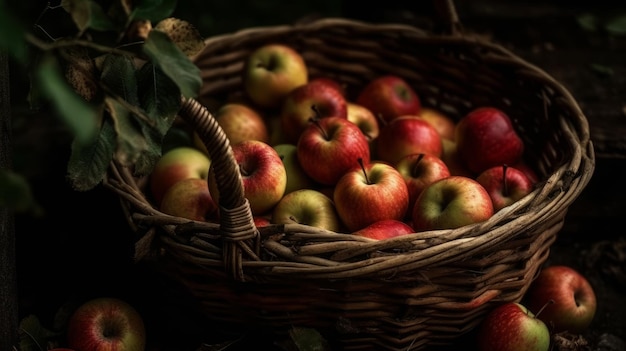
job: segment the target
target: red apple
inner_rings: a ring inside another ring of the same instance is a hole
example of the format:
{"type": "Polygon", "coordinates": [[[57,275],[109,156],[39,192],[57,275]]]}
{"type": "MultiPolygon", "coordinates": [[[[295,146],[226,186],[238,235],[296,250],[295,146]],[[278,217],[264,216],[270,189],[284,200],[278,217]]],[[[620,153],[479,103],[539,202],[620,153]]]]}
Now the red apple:
{"type": "Polygon", "coordinates": [[[370,160],[370,151],[368,142],[365,136],[357,126],[345,118],[335,117],[329,117],[312,121],[301,135],[297,144],[297,154],[299,162],[306,173],[315,181],[323,185],[335,185],[341,176],[350,169],[355,167],[359,158],[368,164],[370,160]]]}
{"type": "Polygon", "coordinates": [[[311,79],[310,81],[321,82],[325,84],[327,84],[333,87],[342,93],[342,95],[346,96],[345,86],[337,80],[336,79],[325,76],[319,76],[311,79]]]}
{"type": "Polygon", "coordinates": [[[550,333],[545,323],[538,318],[527,308],[521,304],[513,302],[507,302],[490,311],[479,327],[476,338],[478,351],[548,351],[550,346],[550,333]]]}
{"type": "Polygon", "coordinates": [[[414,232],[411,226],[404,222],[392,219],[383,220],[377,221],[363,228],[351,233],[354,235],[370,238],[376,240],[382,240],[395,237],[413,233],[414,232]]]}
{"type": "MultiPolygon", "coordinates": [[[[263,142],[256,140],[247,140],[232,146],[232,150],[236,161],[239,166],[242,179],[245,196],[248,200],[250,204],[251,211],[253,215],[260,215],[264,214],[272,208],[283,196],[285,191],[287,180],[286,170],[279,155],[273,147],[263,142]]],[[[219,204],[220,189],[218,189],[215,177],[216,168],[211,167],[209,173],[209,188],[212,198],[219,204]]]]}
{"type": "Polygon", "coordinates": [[[445,114],[440,110],[433,108],[426,107],[422,107],[419,116],[424,119],[432,125],[438,132],[443,139],[454,140],[455,136],[456,122],[452,118],[445,114]]]}
{"type": "Polygon", "coordinates": [[[551,329],[555,333],[566,331],[572,333],[582,333],[587,329],[593,320],[597,307],[596,295],[589,281],[579,272],[571,267],[563,265],[554,265],[543,269],[532,283],[525,296],[529,309],[536,310],[546,305],[539,318],[545,322],[551,329]]]}
{"type": "Polygon", "coordinates": [[[376,116],[368,109],[361,105],[348,101],[347,106],[347,119],[357,125],[366,136],[370,143],[378,137],[380,130],[376,116]]]}
{"type": "Polygon", "coordinates": [[[505,164],[512,165],[517,163],[522,157],[524,150],[524,143],[516,131],[509,117],[502,110],[491,107],[481,107],[471,111],[460,120],[457,125],[455,138],[459,154],[470,171],[478,174],[488,168],[505,164]]]}
{"type": "Polygon", "coordinates": [[[430,184],[421,192],[414,205],[412,214],[413,228],[417,231],[422,231],[442,229],[454,229],[466,225],[482,222],[490,218],[494,213],[492,201],[485,188],[472,178],[460,176],[450,176],[430,184]]]}
{"type": "Polygon", "coordinates": [[[163,198],[160,207],[160,211],[170,215],[198,221],[204,221],[210,219],[216,219],[218,210],[218,206],[213,200],[208,188],[208,183],[206,179],[194,178],[188,178],[178,182],[168,189],[163,198]]]}
{"type": "Polygon", "coordinates": [[[320,119],[331,117],[347,118],[347,102],[341,91],[337,90],[335,86],[323,80],[313,80],[306,84],[298,87],[288,94],[283,103],[280,113],[281,125],[281,129],[284,134],[287,141],[296,144],[301,133],[308,127],[311,118],[316,118],[320,119]]]}
{"type": "Polygon", "coordinates": [[[263,108],[276,108],[281,104],[286,95],[295,88],[308,82],[308,71],[306,63],[300,53],[289,46],[277,43],[270,43],[257,48],[249,54],[244,64],[242,81],[245,91],[252,101],[263,108]]]}
{"type": "Polygon", "coordinates": [[[275,224],[302,224],[337,232],[341,229],[341,223],[332,199],[320,192],[312,189],[300,189],[285,195],[273,209],[271,218],[271,222],[275,224]]]}
{"type": "Polygon", "coordinates": [[[400,173],[392,166],[383,162],[364,163],[360,161],[341,177],[335,186],[333,198],[340,218],[350,232],[357,231],[375,222],[386,219],[403,220],[409,205],[409,194],[405,181],[400,173]]]}
{"type": "Polygon", "coordinates": [[[253,216],[253,220],[256,227],[258,228],[270,225],[271,223],[271,218],[269,218],[265,216],[253,216]]]}
{"type": "Polygon", "coordinates": [[[207,154],[193,147],[182,146],[171,149],[163,154],[157,162],[150,175],[150,192],[157,206],[160,206],[161,201],[165,193],[172,185],[181,180],[191,178],[207,179],[211,162],[207,154]]]}
{"type": "Polygon", "coordinates": [[[512,165],[512,167],[524,172],[534,186],[536,184],[540,181],[540,179],[537,173],[537,172],[523,159],[512,165]]]}
{"type": "Polygon", "coordinates": [[[441,159],[436,156],[428,154],[410,154],[400,159],[395,166],[406,182],[409,193],[409,209],[407,213],[410,217],[414,203],[423,190],[427,186],[436,181],[451,176],[446,164],[441,159]]]}
{"type": "Polygon", "coordinates": [[[436,129],[430,124],[417,116],[412,116],[406,115],[394,119],[389,123],[381,128],[379,136],[375,140],[375,158],[389,163],[395,165],[402,158],[408,155],[423,153],[441,157],[443,150],[442,140],[436,129]]]}
{"type": "Polygon", "coordinates": [[[265,120],[258,111],[242,103],[227,103],[219,108],[216,112],[214,117],[226,135],[232,145],[234,145],[244,140],[257,140],[269,143],[269,132],[265,120]]]}
{"type": "Polygon", "coordinates": [[[405,115],[419,115],[421,108],[421,102],[419,97],[412,87],[401,77],[394,75],[384,75],[371,80],[359,93],[355,102],[369,109],[381,121],[382,125],[386,124],[395,118],[405,115]]]}
{"type": "Polygon", "coordinates": [[[67,339],[69,348],[79,351],[141,351],[145,349],[146,343],[146,336],[144,323],[142,317],[134,307],[121,299],[109,297],[101,297],[86,301],[75,310],[70,317],[67,327],[67,339]]]}
{"type": "Polygon", "coordinates": [[[506,165],[490,167],[483,171],[476,179],[487,191],[491,198],[494,208],[496,212],[503,208],[512,204],[532,192],[533,188],[533,184],[523,171],[506,165]]]}

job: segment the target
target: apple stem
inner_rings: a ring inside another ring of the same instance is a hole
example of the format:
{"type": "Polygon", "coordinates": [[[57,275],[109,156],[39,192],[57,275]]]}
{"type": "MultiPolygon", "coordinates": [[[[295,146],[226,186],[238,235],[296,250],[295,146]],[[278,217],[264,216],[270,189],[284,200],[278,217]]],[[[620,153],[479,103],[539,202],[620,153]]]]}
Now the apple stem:
{"type": "Polygon", "coordinates": [[[371,184],[371,183],[369,179],[366,171],[364,165],[363,159],[360,156],[357,160],[360,166],[362,171],[363,171],[364,176],[368,185],[371,184]]]}
{"type": "Polygon", "coordinates": [[[535,318],[539,318],[538,317],[545,308],[549,305],[555,303],[555,302],[552,298],[545,303],[537,313],[535,313],[535,318]]]}
{"type": "Polygon", "coordinates": [[[326,140],[329,140],[329,136],[324,128],[323,129],[319,122],[319,119],[314,117],[310,117],[312,118],[309,118],[309,122],[314,124],[321,132],[326,140]]]}
{"type": "Polygon", "coordinates": [[[424,154],[422,153],[420,153],[417,158],[414,164],[413,165],[412,169],[412,173],[415,177],[417,175],[417,171],[419,163],[421,162],[424,157],[424,154]]]}
{"type": "Polygon", "coordinates": [[[506,175],[508,167],[507,164],[503,164],[503,171],[502,175],[503,179],[502,178],[503,184],[503,192],[504,196],[508,196],[509,194],[508,184],[506,175]]]}

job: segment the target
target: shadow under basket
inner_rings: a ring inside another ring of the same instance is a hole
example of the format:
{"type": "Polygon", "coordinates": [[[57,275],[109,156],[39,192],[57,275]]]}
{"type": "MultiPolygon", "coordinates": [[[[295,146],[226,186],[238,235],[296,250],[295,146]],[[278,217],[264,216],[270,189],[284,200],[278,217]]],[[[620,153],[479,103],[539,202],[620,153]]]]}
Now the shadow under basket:
{"type": "Polygon", "coordinates": [[[147,177],[136,176],[131,168],[113,162],[104,184],[119,195],[132,229],[138,234],[137,256],[182,284],[197,300],[207,318],[234,334],[263,330],[280,334],[294,326],[317,328],[328,340],[336,340],[345,350],[419,350],[438,345],[448,345],[477,326],[488,311],[504,302],[520,300],[547,258],[570,206],[588,183],[594,170],[595,159],[587,120],[568,91],[545,72],[486,39],[456,30],[437,35],[412,26],[397,24],[372,24],[331,17],[306,24],[254,28],[206,40],[206,48],[193,60],[201,70],[204,84],[197,100],[184,98],[179,117],[194,128],[204,143],[219,174],[221,223],[196,222],[160,213],[146,194],[147,177]],[[228,141],[210,112],[214,101],[224,101],[242,95],[242,72],[244,59],[257,47],[272,42],[284,43],[301,52],[308,66],[310,77],[330,77],[344,84],[349,100],[370,80],[386,73],[404,77],[419,94],[423,105],[441,109],[457,120],[475,107],[490,105],[506,111],[525,143],[525,160],[542,179],[531,194],[494,214],[488,221],[455,229],[419,232],[387,240],[376,241],[302,225],[274,225],[256,228],[242,188],[241,178],[228,141]]]}

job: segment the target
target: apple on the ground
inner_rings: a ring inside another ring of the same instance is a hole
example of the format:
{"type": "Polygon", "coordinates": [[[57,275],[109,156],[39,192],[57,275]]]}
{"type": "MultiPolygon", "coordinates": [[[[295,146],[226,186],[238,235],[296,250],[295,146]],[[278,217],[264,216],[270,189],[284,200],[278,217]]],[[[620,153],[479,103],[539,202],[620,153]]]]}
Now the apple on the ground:
{"type": "Polygon", "coordinates": [[[285,135],[287,141],[295,144],[303,131],[310,123],[311,118],[322,119],[332,117],[347,118],[347,101],[341,92],[333,85],[324,80],[317,79],[296,88],[287,95],[281,107],[280,113],[281,125],[281,130],[285,135]]]}
{"type": "Polygon", "coordinates": [[[242,103],[228,103],[221,106],[216,112],[214,117],[222,129],[229,140],[230,144],[234,145],[244,140],[257,140],[269,143],[269,132],[264,117],[255,109],[242,103]]]}
{"type": "Polygon", "coordinates": [[[382,240],[399,236],[410,234],[414,232],[412,227],[405,222],[393,219],[386,219],[377,221],[365,227],[351,233],[354,235],[365,237],[376,240],[382,240]]]}
{"type": "Polygon", "coordinates": [[[378,119],[382,127],[396,118],[403,115],[419,115],[421,108],[421,102],[419,97],[415,91],[406,80],[399,76],[395,75],[384,75],[373,79],[364,86],[358,94],[354,102],[368,108],[378,119]]]}
{"type": "Polygon", "coordinates": [[[407,212],[408,218],[412,212],[412,208],[420,194],[427,186],[436,181],[450,176],[450,172],[443,160],[436,156],[428,154],[419,153],[407,155],[399,160],[395,165],[395,167],[405,180],[409,194],[409,208],[407,212]]]}
{"type": "Polygon", "coordinates": [[[211,162],[207,154],[193,147],[185,146],[181,146],[169,150],[162,155],[156,163],[150,175],[150,192],[157,206],[160,206],[161,201],[166,191],[177,182],[184,179],[191,178],[207,179],[211,162]]]}
{"type": "Polygon", "coordinates": [[[516,202],[533,191],[533,184],[523,171],[505,165],[491,167],[485,170],[476,177],[476,181],[480,183],[487,191],[491,198],[495,212],[516,202]]]}
{"type": "Polygon", "coordinates": [[[450,176],[430,184],[421,192],[414,205],[412,214],[413,228],[417,231],[422,231],[442,229],[452,229],[471,224],[482,222],[490,218],[494,213],[492,201],[485,188],[472,178],[461,176],[450,176]]]}
{"type": "Polygon", "coordinates": [[[285,167],[287,178],[285,193],[286,194],[296,190],[307,188],[312,188],[316,186],[316,184],[313,180],[304,170],[301,165],[297,155],[297,147],[295,144],[283,143],[273,146],[279,155],[285,167]]]}
{"type": "Polygon", "coordinates": [[[188,178],[178,182],[168,189],[161,202],[160,211],[173,216],[185,218],[197,221],[217,220],[218,207],[212,198],[208,188],[208,183],[206,179],[194,178],[188,178]]]}
{"type": "Polygon", "coordinates": [[[520,136],[515,129],[509,116],[502,110],[491,107],[478,107],[467,114],[456,124],[455,139],[459,154],[470,171],[478,174],[488,168],[505,164],[511,165],[515,164],[522,158],[524,150],[524,143],[520,136]]]}
{"type": "Polygon", "coordinates": [[[364,163],[360,159],[359,162],[354,162],[354,166],[339,179],[335,186],[333,197],[337,211],[341,220],[349,231],[357,231],[375,222],[386,219],[403,220],[409,207],[409,193],[404,179],[397,169],[387,163],[375,161],[364,163]]]}
{"type": "Polygon", "coordinates": [[[285,96],[295,88],[308,82],[308,70],[306,62],[300,53],[293,48],[287,45],[278,43],[271,43],[259,47],[252,51],[244,62],[243,75],[242,79],[245,92],[254,103],[264,108],[277,108],[282,102],[285,96]]]}
{"type": "Polygon", "coordinates": [[[341,223],[334,204],[331,198],[316,190],[310,189],[300,189],[287,194],[283,197],[273,209],[271,219],[271,223],[278,224],[299,224],[311,226],[336,232],[341,231],[341,223]]]}
{"type": "Polygon", "coordinates": [[[68,321],[66,333],[69,348],[78,351],[144,351],[146,344],[146,332],[143,319],[139,312],[129,303],[121,299],[112,297],[98,297],[87,301],[80,305],[71,315],[68,321]]]}
{"type": "Polygon", "coordinates": [[[374,145],[376,158],[394,165],[402,158],[407,155],[423,153],[441,157],[443,150],[442,138],[434,127],[423,119],[415,115],[405,115],[394,119],[390,122],[382,127],[374,145]]]}
{"type": "Polygon", "coordinates": [[[507,302],[498,306],[489,312],[479,326],[476,336],[477,347],[478,351],[549,351],[551,336],[549,330],[545,323],[534,314],[525,306],[519,303],[511,302],[507,302]]]}
{"type": "Polygon", "coordinates": [[[300,164],[306,173],[315,181],[323,185],[335,185],[341,176],[350,169],[358,165],[357,160],[361,159],[368,164],[370,160],[370,150],[368,140],[356,125],[345,118],[337,117],[328,117],[312,121],[303,132],[297,143],[297,154],[300,164]]]}
{"type": "MultiPolygon", "coordinates": [[[[268,144],[257,140],[245,140],[231,147],[241,175],[245,197],[249,201],[252,215],[263,215],[273,207],[283,197],[287,182],[287,176],[285,167],[280,157],[275,149],[268,144]]],[[[215,202],[220,204],[220,190],[218,187],[215,175],[217,171],[213,165],[209,171],[209,175],[208,182],[211,195],[215,202]]]]}
{"type": "Polygon", "coordinates": [[[543,269],[531,284],[525,296],[529,309],[536,310],[546,305],[539,318],[545,322],[555,334],[566,331],[572,333],[582,333],[587,329],[593,320],[597,307],[597,299],[593,288],[585,276],[570,266],[562,265],[553,265],[543,269]]]}

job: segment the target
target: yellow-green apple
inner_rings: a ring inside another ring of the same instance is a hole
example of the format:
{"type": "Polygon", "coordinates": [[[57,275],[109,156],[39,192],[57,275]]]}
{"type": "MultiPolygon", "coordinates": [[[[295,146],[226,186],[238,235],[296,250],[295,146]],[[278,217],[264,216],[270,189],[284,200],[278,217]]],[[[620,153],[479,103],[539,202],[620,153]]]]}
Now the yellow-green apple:
{"type": "Polygon", "coordinates": [[[347,119],[357,125],[366,136],[370,143],[378,137],[380,130],[378,122],[376,116],[368,109],[363,106],[350,101],[347,101],[347,119]]]}
{"type": "Polygon", "coordinates": [[[207,154],[193,147],[187,146],[180,146],[169,150],[162,155],[156,163],[150,175],[150,192],[157,206],[160,206],[161,201],[166,191],[175,183],[183,179],[192,178],[207,179],[208,174],[211,162],[207,154]]]}
{"type": "Polygon", "coordinates": [[[380,129],[380,133],[374,142],[376,158],[387,162],[394,165],[403,157],[407,155],[423,153],[441,157],[443,150],[442,138],[434,127],[423,119],[416,115],[405,115],[394,119],[380,129]]]}
{"type": "Polygon", "coordinates": [[[271,223],[278,224],[302,224],[337,232],[341,229],[341,223],[334,204],[331,198],[316,190],[312,189],[300,189],[287,194],[283,197],[273,209],[271,219],[271,223]]]}
{"type": "Polygon", "coordinates": [[[413,206],[417,198],[426,186],[438,180],[451,176],[446,164],[438,157],[433,155],[420,153],[407,155],[399,160],[394,166],[402,176],[406,183],[409,194],[409,208],[407,212],[407,217],[411,216],[413,206]]]}
{"type": "Polygon", "coordinates": [[[449,170],[451,175],[458,175],[473,178],[475,177],[475,174],[468,169],[465,165],[459,154],[456,141],[444,138],[442,140],[443,151],[442,152],[441,158],[447,166],[449,170]]]}
{"type": "Polygon", "coordinates": [[[441,137],[445,139],[454,140],[455,134],[456,122],[449,116],[443,112],[441,110],[429,107],[422,107],[419,116],[429,122],[439,133],[441,137]]]}
{"type": "Polygon", "coordinates": [[[490,196],[493,204],[494,210],[496,212],[503,208],[512,204],[532,192],[533,188],[533,184],[524,172],[504,164],[505,165],[491,167],[480,173],[475,179],[486,189],[490,196]]]}
{"type": "Polygon", "coordinates": [[[395,237],[413,233],[414,232],[411,226],[405,222],[393,219],[384,219],[375,222],[365,227],[353,232],[351,234],[377,240],[382,240],[395,237]]]}
{"type": "Polygon", "coordinates": [[[285,194],[292,192],[292,191],[307,188],[312,188],[317,185],[310,176],[303,169],[298,159],[297,152],[297,148],[296,144],[284,143],[273,146],[279,155],[285,167],[287,178],[287,182],[285,192],[285,194]]]}
{"type": "Polygon", "coordinates": [[[190,178],[182,180],[171,186],[164,195],[159,209],[163,213],[178,217],[199,221],[203,221],[211,219],[217,219],[218,207],[212,198],[208,188],[208,183],[206,179],[196,178],[190,178]]]}
{"type": "MultiPolygon", "coordinates": [[[[242,178],[244,193],[250,204],[251,211],[253,215],[260,215],[264,214],[277,204],[284,194],[287,181],[287,176],[285,168],[279,155],[273,147],[266,143],[256,140],[246,140],[232,146],[232,150],[242,178]]],[[[217,185],[215,174],[219,171],[212,165],[210,168],[208,182],[211,195],[215,202],[220,204],[220,190],[217,185]]]]}
{"type": "Polygon", "coordinates": [[[506,302],[491,310],[479,325],[476,337],[478,351],[548,351],[550,346],[550,332],[545,323],[534,314],[525,306],[519,303],[511,302],[506,302]]]}
{"type": "Polygon", "coordinates": [[[242,82],[246,93],[253,102],[259,106],[265,108],[277,108],[282,102],[285,96],[295,88],[308,82],[308,70],[307,65],[301,54],[293,48],[287,45],[279,43],[271,43],[259,47],[250,53],[244,63],[242,82]]]}
{"type": "Polygon", "coordinates": [[[361,159],[367,164],[370,160],[370,152],[368,140],[356,125],[345,118],[337,117],[329,117],[318,119],[314,119],[302,133],[297,144],[297,154],[300,164],[304,170],[314,181],[324,185],[335,185],[341,176],[350,169],[358,165],[357,160],[361,159]]]}
{"type": "Polygon", "coordinates": [[[140,313],[129,303],[118,298],[110,297],[98,297],[85,302],[73,311],[68,321],[66,333],[69,348],[79,351],[144,351],[146,344],[146,334],[144,322],[140,313]]]}
{"type": "Polygon", "coordinates": [[[337,211],[342,222],[350,232],[357,231],[375,222],[386,219],[403,220],[409,205],[409,195],[406,183],[401,174],[392,166],[384,162],[374,161],[365,164],[359,159],[352,168],[347,171],[336,183],[333,197],[337,211]]]}
{"type": "Polygon", "coordinates": [[[431,183],[425,188],[418,197],[413,207],[412,214],[413,228],[417,231],[422,231],[442,229],[454,229],[465,225],[482,222],[490,218],[494,212],[492,201],[485,188],[472,178],[460,176],[450,176],[431,183]]]}
{"type": "Polygon", "coordinates": [[[541,308],[545,305],[546,307],[539,316],[551,329],[554,333],[567,332],[578,334],[583,333],[589,326],[593,320],[597,307],[596,295],[593,288],[587,279],[580,272],[569,266],[563,265],[553,265],[543,269],[532,283],[524,298],[528,307],[532,310],[541,308]]]}
{"type": "Polygon", "coordinates": [[[303,131],[310,123],[311,118],[321,119],[331,117],[347,118],[347,102],[341,91],[340,91],[333,85],[323,80],[313,80],[292,90],[285,98],[280,111],[281,129],[285,136],[286,140],[292,143],[297,143],[299,137],[303,131]]]}
{"type": "Polygon", "coordinates": [[[369,109],[381,122],[381,126],[388,123],[395,118],[405,115],[419,115],[421,108],[421,102],[419,97],[413,88],[402,77],[395,75],[385,75],[373,79],[361,89],[354,101],[355,102],[369,109]]]}
{"type": "Polygon", "coordinates": [[[232,145],[236,144],[244,140],[258,140],[269,144],[269,132],[264,117],[255,109],[242,103],[228,103],[221,106],[216,112],[214,117],[222,129],[232,145]]]}
{"type": "Polygon", "coordinates": [[[524,151],[524,143],[515,129],[509,116],[502,110],[491,107],[480,107],[471,111],[459,120],[455,133],[455,137],[459,154],[470,171],[478,174],[488,168],[505,164],[514,165],[521,159],[524,151]]]}

